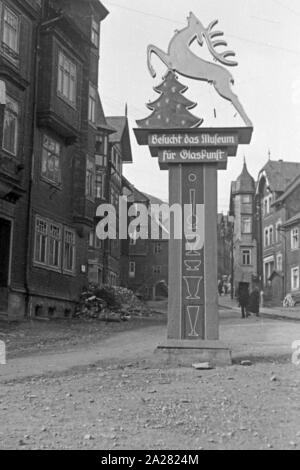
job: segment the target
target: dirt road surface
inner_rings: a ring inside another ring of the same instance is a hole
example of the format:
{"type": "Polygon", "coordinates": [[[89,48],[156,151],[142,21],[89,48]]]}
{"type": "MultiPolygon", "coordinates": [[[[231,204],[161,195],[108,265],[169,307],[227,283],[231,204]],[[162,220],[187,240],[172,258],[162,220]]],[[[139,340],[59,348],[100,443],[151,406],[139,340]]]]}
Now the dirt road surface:
{"type": "Polygon", "coordinates": [[[192,368],[170,368],[161,364],[153,352],[166,333],[164,323],[117,333],[85,345],[79,343],[68,348],[55,348],[10,358],[6,366],[0,366],[0,449],[159,449],[204,449],[300,449],[300,368],[291,363],[293,341],[300,339],[300,324],[273,320],[240,320],[235,312],[222,310],[221,338],[232,345],[234,366],[207,371],[198,371],[192,368]],[[246,367],[239,363],[249,359],[253,365],[246,367]]]}

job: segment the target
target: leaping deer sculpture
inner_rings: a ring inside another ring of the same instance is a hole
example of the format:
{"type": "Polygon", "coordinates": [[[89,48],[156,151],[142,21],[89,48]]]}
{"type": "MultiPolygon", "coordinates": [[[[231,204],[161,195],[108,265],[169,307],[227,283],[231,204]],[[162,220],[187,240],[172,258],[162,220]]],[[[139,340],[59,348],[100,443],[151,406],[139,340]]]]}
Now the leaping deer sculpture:
{"type": "Polygon", "coordinates": [[[152,76],[155,77],[156,73],[151,63],[151,54],[156,54],[167,67],[171,70],[189,78],[205,81],[212,84],[220,96],[231,102],[244,121],[246,126],[253,127],[252,123],[245,111],[237,96],[233,92],[230,86],[234,84],[234,78],[227,69],[216,63],[213,63],[200,58],[192,52],[189,46],[197,39],[199,45],[203,47],[204,38],[210,52],[215,60],[226,66],[234,66],[238,65],[237,61],[228,59],[236,54],[232,51],[227,51],[219,53],[214,49],[218,46],[227,46],[227,42],[222,39],[215,39],[225,34],[221,31],[212,29],[217,25],[218,20],[213,21],[206,29],[194,14],[190,13],[188,19],[188,26],[181,30],[176,32],[169,45],[167,53],[153,45],[149,45],[147,52],[148,67],[152,76]]]}

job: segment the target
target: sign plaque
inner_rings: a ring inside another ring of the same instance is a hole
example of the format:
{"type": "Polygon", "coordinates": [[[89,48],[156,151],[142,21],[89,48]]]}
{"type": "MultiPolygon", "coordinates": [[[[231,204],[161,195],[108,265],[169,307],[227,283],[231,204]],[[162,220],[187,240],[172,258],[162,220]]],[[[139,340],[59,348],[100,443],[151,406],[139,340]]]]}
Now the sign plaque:
{"type": "Polygon", "coordinates": [[[226,45],[225,41],[214,38],[224,34],[214,29],[218,21],[214,21],[206,28],[194,14],[190,13],[187,26],[176,33],[170,42],[167,52],[153,45],[148,46],[147,57],[149,70],[152,76],[157,76],[150,60],[153,53],[169,68],[161,84],[153,89],[160,94],[158,99],[147,105],[152,112],[150,116],[137,122],[138,128],[134,130],[138,143],[149,147],[152,157],[157,157],[161,169],[169,169],[169,203],[191,208],[191,212],[187,215],[183,212],[184,226],[188,231],[182,230],[182,239],[178,240],[171,236],[169,243],[169,293],[167,342],[158,348],[177,362],[184,363],[184,357],[188,357],[188,365],[193,360],[208,360],[215,364],[231,364],[229,347],[220,342],[217,285],[217,174],[219,169],[226,169],[228,157],[236,156],[239,144],[250,144],[253,130],[252,123],[238,98],[232,89],[234,82],[233,77],[226,67],[236,66],[237,62],[232,57],[236,54],[231,51],[217,52],[216,47],[226,45]],[[213,84],[216,91],[221,97],[231,102],[237,112],[245,123],[245,127],[230,127],[214,128],[202,127],[203,119],[195,116],[189,111],[197,105],[184,96],[187,87],[179,82],[177,74],[193,79],[213,84]],[[196,39],[200,46],[206,45],[214,60],[210,62],[199,57],[189,48],[196,39]],[[192,243],[190,235],[195,230],[196,243],[192,243]]]}

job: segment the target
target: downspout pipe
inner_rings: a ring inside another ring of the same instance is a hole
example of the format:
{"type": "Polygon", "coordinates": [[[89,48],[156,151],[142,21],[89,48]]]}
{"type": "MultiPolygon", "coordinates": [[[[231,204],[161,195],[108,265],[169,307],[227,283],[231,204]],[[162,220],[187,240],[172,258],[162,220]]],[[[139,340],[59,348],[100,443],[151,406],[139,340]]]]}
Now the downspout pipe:
{"type": "Polygon", "coordinates": [[[26,293],[25,304],[25,317],[31,317],[32,315],[30,304],[30,269],[32,262],[32,245],[31,243],[34,232],[32,229],[32,206],[33,202],[32,198],[32,194],[34,175],[35,144],[36,140],[37,116],[38,86],[38,82],[40,58],[40,32],[45,12],[45,5],[43,1],[41,17],[36,26],[35,41],[34,70],[34,89],[33,96],[32,115],[31,138],[31,157],[29,163],[28,201],[26,219],[26,224],[25,245],[26,249],[25,258],[25,280],[24,284],[26,293]]]}

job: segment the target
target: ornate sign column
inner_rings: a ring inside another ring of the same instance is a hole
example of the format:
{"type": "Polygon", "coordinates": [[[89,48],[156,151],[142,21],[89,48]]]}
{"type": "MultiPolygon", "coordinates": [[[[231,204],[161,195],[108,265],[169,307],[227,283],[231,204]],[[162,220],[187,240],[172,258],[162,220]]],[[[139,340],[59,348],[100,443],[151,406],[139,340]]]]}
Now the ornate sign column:
{"type": "Polygon", "coordinates": [[[231,90],[232,75],[222,66],[202,60],[189,51],[189,47],[196,38],[201,46],[205,40],[210,51],[217,60],[225,65],[238,65],[226,58],[235,54],[230,51],[218,55],[213,47],[225,44],[221,41],[212,41],[213,37],[224,33],[213,32],[214,21],[206,30],[192,12],[188,19],[188,27],[176,33],[169,46],[168,54],[153,46],[148,47],[148,64],[150,72],[155,76],[150,60],[153,52],[169,67],[161,85],[154,89],[160,94],[159,99],[147,105],[153,112],[148,118],[136,122],[140,128],[134,130],[139,145],[148,145],[152,156],[158,157],[160,168],[169,171],[169,205],[179,204],[182,209],[182,227],[180,239],[175,237],[176,228],[171,222],[171,233],[169,245],[169,286],[168,335],[166,343],[159,346],[159,350],[168,353],[167,358],[176,357],[176,362],[209,361],[214,364],[229,364],[231,360],[229,347],[219,342],[219,327],[217,281],[217,171],[227,169],[227,158],[236,156],[239,144],[250,144],[253,129],[252,125],[237,97],[231,90]],[[220,95],[231,101],[246,123],[246,127],[232,128],[209,128],[201,127],[203,120],[197,118],[188,111],[196,105],[182,95],[188,89],[178,81],[176,73],[212,83],[220,95]]]}

